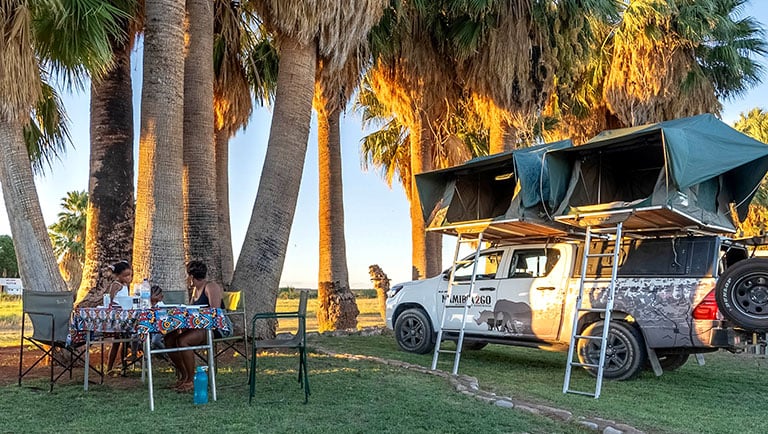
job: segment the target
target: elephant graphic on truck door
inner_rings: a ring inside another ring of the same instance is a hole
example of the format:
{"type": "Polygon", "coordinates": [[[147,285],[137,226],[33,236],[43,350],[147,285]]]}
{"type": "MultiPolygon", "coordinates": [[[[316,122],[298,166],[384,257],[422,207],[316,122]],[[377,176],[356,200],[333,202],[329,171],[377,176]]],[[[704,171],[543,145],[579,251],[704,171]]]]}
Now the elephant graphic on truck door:
{"type": "Polygon", "coordinates": [[[515,302],[503,299],[496,302],[492,311],[488,310],[481,311],[474,319],[477,325],[488,324],[488,331],[498,331],[505,334],[518,335],[526,335],[531,334],[530,328],[532,313],[530,306],[525,303],[515,302]]]}

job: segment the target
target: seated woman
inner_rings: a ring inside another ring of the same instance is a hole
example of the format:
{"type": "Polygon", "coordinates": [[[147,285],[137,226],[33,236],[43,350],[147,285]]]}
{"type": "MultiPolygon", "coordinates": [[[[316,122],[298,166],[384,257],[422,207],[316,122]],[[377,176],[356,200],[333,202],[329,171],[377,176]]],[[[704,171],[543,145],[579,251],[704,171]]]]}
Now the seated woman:
{"type": "MultiPolygon", "coordinates": [[[[191,304],[223,308],[222,289],[217,283],[207,280],[207,267],[202,261],[192,261],[187,264],[187,274],[192,287],[191,304]]],[[[168,353],[177,369],[178,382],[172,387],[179,392],[189,392],[193,390],[193,382],[195,367],[194,353],[190,351],[168,353]]],[[[205,329],[180,329],[165,335],[164,339],[166,348],[180,348],[201,345],[207,341],[207,334],[205,329]]],[[[216,331],[217,336],[221,335],[216,331]]]]}
{"type": "MultiPolygon", "coordinates": [[[[105,293],[109,293],[113,305],[117,304],[116,299],[129,297],[129,291],[128,286],[132,280],[133,276],[133,272],[128,261],[123,260],[109,266],[109,269],[112,274],[113,279],[106,288],[105,293]]],[[[115,376],[123,374],[122,370],[118,370],[114,369],[114,364],[121,347],[121,342],[112,344],[108,357],[107,370],[107,374],[111,376],[115,376]]],[[[122,338],[128,337],[126,336],[119,336],[122,338]]]]}

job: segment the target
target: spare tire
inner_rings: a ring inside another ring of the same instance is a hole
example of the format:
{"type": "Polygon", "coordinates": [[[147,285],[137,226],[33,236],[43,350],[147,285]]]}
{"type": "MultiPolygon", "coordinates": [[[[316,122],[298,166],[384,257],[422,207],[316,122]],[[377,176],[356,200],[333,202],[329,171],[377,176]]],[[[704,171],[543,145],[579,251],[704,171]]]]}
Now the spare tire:
{"type": "Polygon", "coordinates": [[[750,258],[736,263],[730,267],[718,278],[715,295],[718,307],[724,316],[738,326],[751,331],[768,331],[768,258],[750,258]]]}

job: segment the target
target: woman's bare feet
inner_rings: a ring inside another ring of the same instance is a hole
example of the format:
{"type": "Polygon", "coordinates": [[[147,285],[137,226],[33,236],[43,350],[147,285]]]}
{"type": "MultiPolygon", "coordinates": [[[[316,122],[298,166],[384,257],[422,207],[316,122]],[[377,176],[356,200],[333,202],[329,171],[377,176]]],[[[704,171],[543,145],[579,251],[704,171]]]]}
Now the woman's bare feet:
{"type": "Polygon", "coordinates": [[[189,381],[190,382],[185,382],[181,383],[178,387],[175,388],[176,391],[180,393],[188,393],[193,391],[194,387],[193,382],[189,381]]]}

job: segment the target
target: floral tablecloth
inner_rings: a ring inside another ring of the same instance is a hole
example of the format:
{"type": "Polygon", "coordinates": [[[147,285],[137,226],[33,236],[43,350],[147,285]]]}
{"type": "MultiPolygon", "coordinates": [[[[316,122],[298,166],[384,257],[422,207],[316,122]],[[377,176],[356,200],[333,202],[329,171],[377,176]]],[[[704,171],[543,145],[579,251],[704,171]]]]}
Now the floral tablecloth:
{"type": "Polygon", "coordinates": [[[229,330],[229,325],[225,318],[223,310],[219,308],[195,308],[182,306],[176,307],[144,309],[95,308],[74,308],[70,323],[70,336],[73,341],[81,340],[85,332],[110,333],[136,333],[143,339],[150,333],[160,333],[164,334],[177,329],[214,329],[229,330]]]}

